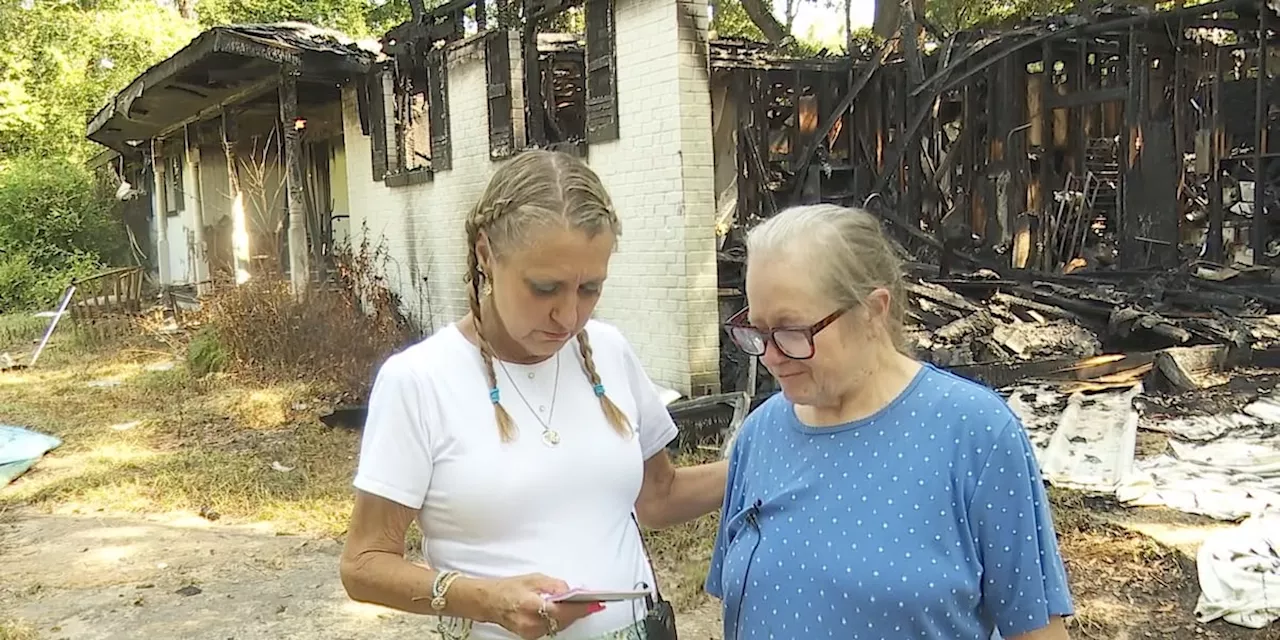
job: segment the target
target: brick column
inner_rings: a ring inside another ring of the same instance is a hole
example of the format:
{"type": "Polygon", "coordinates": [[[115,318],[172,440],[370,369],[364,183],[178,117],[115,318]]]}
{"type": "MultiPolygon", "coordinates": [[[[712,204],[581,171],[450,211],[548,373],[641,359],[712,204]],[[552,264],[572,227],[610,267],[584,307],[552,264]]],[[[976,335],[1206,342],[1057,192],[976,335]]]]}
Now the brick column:
{"type": "Polygon", "coordinates": [[[624,235],[611,270],[610,283],[598,310],[600,318],[617,324],[632,341],[654,381],[689,395],[719,391],[718,320],[715,238],[714,169],[708,59],[708,20],[706,3],[693,0],[615,0],[619,140],[591,146],[589,160],[609,189],[623,223],[624,235]]]}

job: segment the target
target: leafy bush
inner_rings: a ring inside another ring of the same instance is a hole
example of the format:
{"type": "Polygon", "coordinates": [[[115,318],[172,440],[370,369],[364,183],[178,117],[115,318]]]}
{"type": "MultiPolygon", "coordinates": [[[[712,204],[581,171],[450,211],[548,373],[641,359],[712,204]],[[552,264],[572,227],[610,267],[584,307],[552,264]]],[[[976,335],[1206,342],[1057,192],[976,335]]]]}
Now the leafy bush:
{"type": "Polygon", "coordinates": [[[26,309],[52,304],[71,279],[91,274],[103,264],[123,257],[127,245],[124,227],[114,213],[114,201],[103,191],[87,167],[62,159],[25,156],[0,166],[0,310],[26,309]]]}
{"type": "Polygon", "coordinates": [[[188,347],[187,358],[189,371],[195,376],[200,377],[223,370],[228,360],[227,352],[220,339],[216,328],[208,325],[194,335],[188,347]]]}

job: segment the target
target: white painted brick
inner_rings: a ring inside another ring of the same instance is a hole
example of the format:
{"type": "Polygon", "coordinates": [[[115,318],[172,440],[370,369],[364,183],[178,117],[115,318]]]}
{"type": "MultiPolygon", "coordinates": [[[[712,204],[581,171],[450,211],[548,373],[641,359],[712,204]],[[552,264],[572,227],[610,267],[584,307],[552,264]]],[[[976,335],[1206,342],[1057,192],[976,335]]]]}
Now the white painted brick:
{"type": "MultiPolygon", "coordinates": [[[[654,381],[687,393],[718,390],[718,314],[714,233],[714,187],[705,3],[694,0],[616,0],[617,54],[620,140],[591,146],[588,160],[609,189],[624,229],[597,316],[618,325],[630,339],[654,381]]],[[[463,280],[466,252],[463,221],[498,164],[489,160],[486,90],[482,47],[472,40],[455,45],[449,54],[449,92],[453,167],[423,185],[389,188],[370,179],[369,138],[360,133],[353,91],[343,92],[353,238],[365,223],[376,241],[384,241],[392,258],[387,277],[412,315],[436,328],[459,317],[468,309],[463,280]]],[[[522,68],[519,37],[513,33],[511,43],[514,108],[518,147],[524,143],[522,68]]]]}

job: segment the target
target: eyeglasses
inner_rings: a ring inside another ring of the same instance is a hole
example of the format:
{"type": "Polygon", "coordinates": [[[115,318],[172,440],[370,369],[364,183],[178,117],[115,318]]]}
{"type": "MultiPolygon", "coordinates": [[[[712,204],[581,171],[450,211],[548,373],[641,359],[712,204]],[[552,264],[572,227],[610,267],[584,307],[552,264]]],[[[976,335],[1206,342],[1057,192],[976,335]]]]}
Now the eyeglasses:
{"type": "Polygon", "coordinates": [[[764,330],[749,325],[746,321],[748,308],[744,308],[727,320],[724,327],[733,341],[742,351],[751,356],[762,356],[766,352],[768,343],[772,342],[779,352],[790,359],[803,360],[812,358],[815,352],[814,337],[820,331],[833,323],[846,312],[847,308],[840,309],[811,325],[798,327],[780,327],[764,330]]]}

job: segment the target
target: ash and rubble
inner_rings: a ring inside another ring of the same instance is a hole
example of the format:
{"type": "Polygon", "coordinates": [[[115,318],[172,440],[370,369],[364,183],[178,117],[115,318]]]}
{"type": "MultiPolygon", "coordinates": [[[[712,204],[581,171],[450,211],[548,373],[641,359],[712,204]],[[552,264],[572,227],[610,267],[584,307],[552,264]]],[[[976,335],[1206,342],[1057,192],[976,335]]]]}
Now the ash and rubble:
{"type": "Polygon", "coordinates": [[[998,389],[1026,426],[1047,480],[1056,485],[1112,497],[1131,506],[1156,505],[1227,521],[1280,510],[1280,316],[1273,311],[1275,274],[1270,268],[1228,269],[1194,265],[1182,270],[1061,275],[1039,273],[1008,277],[987,269],[944,278],[913,275],[908,284],[910,335],[918,357],[998,389]]]}

